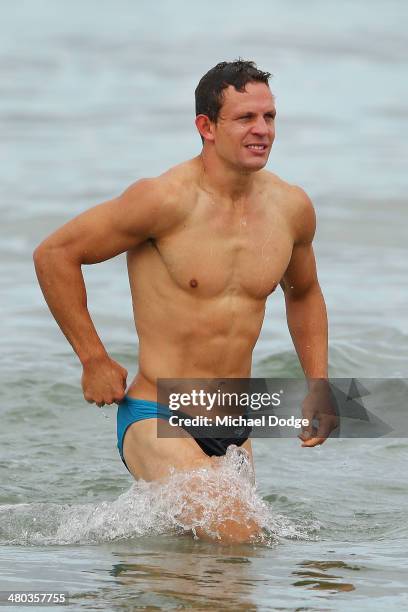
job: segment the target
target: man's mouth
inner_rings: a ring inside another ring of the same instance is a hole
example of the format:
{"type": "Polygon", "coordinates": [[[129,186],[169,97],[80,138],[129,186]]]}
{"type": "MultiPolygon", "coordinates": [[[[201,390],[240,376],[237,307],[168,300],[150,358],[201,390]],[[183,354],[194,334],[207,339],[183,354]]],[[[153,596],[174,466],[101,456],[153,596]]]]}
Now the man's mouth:
{"type": "Polygon", "coordinates": [[[255,151],[264,151],[267,149],[267,145],[265,144],[249,144],[244,146],[247,146],[245,147],[255,151]]]}

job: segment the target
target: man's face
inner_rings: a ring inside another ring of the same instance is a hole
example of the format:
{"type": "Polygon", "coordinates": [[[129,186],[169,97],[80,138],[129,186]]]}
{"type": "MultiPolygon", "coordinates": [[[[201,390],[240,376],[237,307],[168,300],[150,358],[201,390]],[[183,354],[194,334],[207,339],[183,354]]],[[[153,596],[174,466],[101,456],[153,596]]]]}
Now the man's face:
{"type": "Polygon", "coordinates": [[[217,122],[214,126],[214,144],[217,155],[229,164],[242,171],[256,171],[261,169],[266,165],[275,136],[275,119],[276,111],[273,97],[268,86],[263,83],[248,82],[244,92],[237,91],[234,87],[230,86],[224,90],[223,104],[220,110],[217,122]]]}

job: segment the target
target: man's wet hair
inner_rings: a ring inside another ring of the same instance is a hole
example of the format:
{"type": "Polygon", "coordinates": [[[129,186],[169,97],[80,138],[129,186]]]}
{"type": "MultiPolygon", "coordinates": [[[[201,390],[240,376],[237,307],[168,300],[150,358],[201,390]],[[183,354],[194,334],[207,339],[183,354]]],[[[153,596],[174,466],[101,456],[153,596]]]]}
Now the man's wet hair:
{"type": "Polygon", "coordinates": [[[246,61],[240,58],[231,62],[221,62],[207,72],[201,79],[195,91],[195,100],[196,116],[200,114],[207,115],[210,120],[216,123],[223,103],[223,93],[226,88],[231,85],[239,92],[244,92],[248,82],[258,82],[263,83],[269,86],[269,80],[271,73],[259,70],[254,61],[246,61]]]}

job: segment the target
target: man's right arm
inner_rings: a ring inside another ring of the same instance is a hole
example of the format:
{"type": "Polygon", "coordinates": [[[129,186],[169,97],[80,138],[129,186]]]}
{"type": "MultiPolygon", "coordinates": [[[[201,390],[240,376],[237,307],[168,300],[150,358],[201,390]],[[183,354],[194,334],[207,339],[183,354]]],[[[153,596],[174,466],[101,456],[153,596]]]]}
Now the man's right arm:
{"type": "Polygon", "coordinates": [[[85,399],[101,405],[118,401],[124,396],[127,371],[110,358],[97,333],[87,308],[87,296],[81,265],[102,262],[130,249],[161,232],[171,223],[174,216],[170,211],[163,212],[163,199],[157,179],[143,179],[131,186],[119,197],[94,207],[75,218],[53,233],[36,248],[33,255],[37,276],[46,301],[55,319],[81,361],[83,368],[82,383],[85,399]]]}

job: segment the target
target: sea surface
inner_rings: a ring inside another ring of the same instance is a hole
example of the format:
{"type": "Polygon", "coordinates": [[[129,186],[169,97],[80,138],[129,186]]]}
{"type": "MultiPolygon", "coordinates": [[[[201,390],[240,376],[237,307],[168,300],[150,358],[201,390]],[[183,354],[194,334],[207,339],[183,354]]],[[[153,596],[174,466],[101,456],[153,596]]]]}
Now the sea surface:
{"type": "MultiPolygon", "coordinates": [[[[321,448],[303,449],[296,438],[254,440],[257,487],[235,469],[234,450],[223,461],[216,486],[236,485],[230,495],[242,494],[266,531],[265,543],[221,547],[185,535],[178,519],[177,475],[167,488],[132,482],[116,451],[114,408],[89,406],[81,395],[79,362],[49,314],[35,279],[31,256],[34,247],[51,231],[86,208],[115,196],[140,177],[153,176],[201,151],[194,125],[193,91],[201,75],[218,62],[244,56],[275,75],[270,83],[278,104],[277,138],[267,167],[289,182],[301,185],[314,201],[318,219],[315,250],[330,321],[330,376],[408,379],[407,190],[407,4],[404,0],[370,1],[281,0],[173,2],[22,0],[2,2],[0,24],[0,260],[0,590],[69,591],[69,610],[367,610],[407,610],[408,530],[408,441],[403,428],[384,437],[330,439],[321,448]]],[[[109,352],[134,375],[138,356],[124,256],[85,269],[90,313],[109,352]]],[[[254,359],[253,376],[295,377],[302,376],[286,325],[281,290],[272,295],[254,359]]],[[[407,405],[402,399],[398,408],[403,423],[407,405]]]]}

